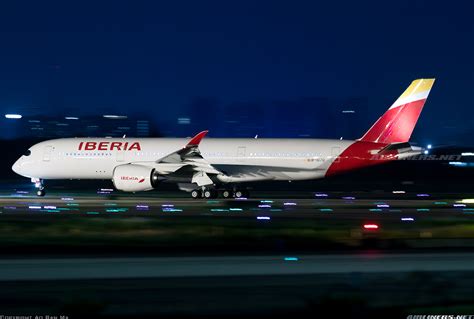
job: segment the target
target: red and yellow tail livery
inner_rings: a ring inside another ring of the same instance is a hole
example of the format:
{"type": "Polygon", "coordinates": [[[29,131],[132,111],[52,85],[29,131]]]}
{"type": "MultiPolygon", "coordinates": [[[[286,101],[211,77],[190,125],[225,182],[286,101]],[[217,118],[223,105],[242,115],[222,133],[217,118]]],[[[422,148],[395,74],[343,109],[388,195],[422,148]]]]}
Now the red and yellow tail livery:
{"type": "Polygon", "coordinates": [[[411,83],[409,87],[405,91],[393,104],[375,123],[365,134],[360,140],[361,141],[389,144],[397,143],[408,142],[435,80],[436,79],[417,79],[411,83]]]}

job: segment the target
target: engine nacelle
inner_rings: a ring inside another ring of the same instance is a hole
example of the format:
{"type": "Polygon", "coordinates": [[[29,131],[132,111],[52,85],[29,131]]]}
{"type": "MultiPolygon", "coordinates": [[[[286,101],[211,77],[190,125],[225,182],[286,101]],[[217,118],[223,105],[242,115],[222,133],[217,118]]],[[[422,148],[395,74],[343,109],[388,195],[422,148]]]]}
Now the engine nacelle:
{"type": "Polygon", "coordinates": [[[152,190],[155,186],[156,178],[154,178],[155,174],[155,169],[150,167],[140,165],[132,164],[126,164],[118,166],[114,169],[112,181],[116,189],[127,192],[131,192],[146,191],[152,190]]]}

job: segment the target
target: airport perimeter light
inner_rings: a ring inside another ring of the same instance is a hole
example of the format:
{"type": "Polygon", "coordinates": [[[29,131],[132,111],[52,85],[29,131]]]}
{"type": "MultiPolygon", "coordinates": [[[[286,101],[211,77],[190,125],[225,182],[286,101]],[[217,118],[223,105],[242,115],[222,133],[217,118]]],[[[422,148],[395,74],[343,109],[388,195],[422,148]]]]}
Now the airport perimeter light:
{"type": "Polygon", "coordinates": [[[128,117],[124,115],[115,115],[107,114],[102,116],[105,118],[112,119],[127,119],[128,117]]]}
{"type": "Polygon", "coordinates": [[[373,223],[366,223],[368,224],[364,224],[363,227],[364,229],[369,230],[375,230],[379,229],[379,226],[377,224],[373,223]]]}
{"type": "Polygon", "coordinates": [[[5,118],[10,119],[21,119],[22,117],[22,115],[18,114],[5,114],[5,118]]]}

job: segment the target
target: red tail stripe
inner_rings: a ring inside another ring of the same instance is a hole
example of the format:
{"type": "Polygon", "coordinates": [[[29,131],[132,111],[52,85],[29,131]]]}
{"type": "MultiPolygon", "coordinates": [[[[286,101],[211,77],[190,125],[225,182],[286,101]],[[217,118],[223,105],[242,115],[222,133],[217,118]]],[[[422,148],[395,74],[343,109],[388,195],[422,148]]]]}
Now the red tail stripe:
{"type": "Polygon", "coordinates": [[[395,155],[398,154],[396,150],[385,152],[383,152],[383,155],[377,154],[380,150],[387,146],[387,144],[379,143],[356,141],[343,151],[334,161],[329,167],[325,176],[329,176],[362,168],[383,163],[392,160],[396,159],[395,155]]]}
{"type": "Polygon", "coordinates": [[[389,110],[380,117],[377,121],[360,140],[362,141],[371,142],[386,143],[388,144],[402,142],[407,142],[410,138],[420,114],[425,103],[426,99],[419,100],[404,104],[389,110]]]}

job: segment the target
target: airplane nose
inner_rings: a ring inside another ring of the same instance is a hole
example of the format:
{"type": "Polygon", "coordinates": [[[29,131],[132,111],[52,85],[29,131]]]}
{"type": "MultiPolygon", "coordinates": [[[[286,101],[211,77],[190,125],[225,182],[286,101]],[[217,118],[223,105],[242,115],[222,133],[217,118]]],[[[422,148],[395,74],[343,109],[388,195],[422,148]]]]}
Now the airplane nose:
{"type": "Polygon", "coordinates": [[[21,175],[19,171],[20,171],[20,166],[19,161],[20,161],[19,159],[13,164],[12,169],[13,171],[18,174],[21,175]]]}

